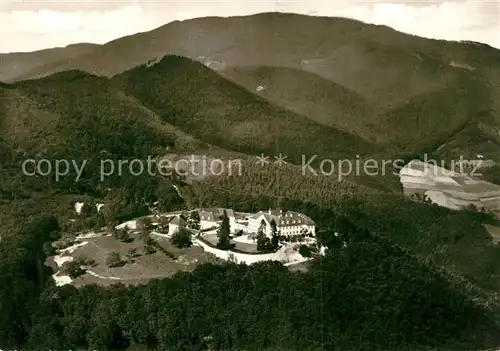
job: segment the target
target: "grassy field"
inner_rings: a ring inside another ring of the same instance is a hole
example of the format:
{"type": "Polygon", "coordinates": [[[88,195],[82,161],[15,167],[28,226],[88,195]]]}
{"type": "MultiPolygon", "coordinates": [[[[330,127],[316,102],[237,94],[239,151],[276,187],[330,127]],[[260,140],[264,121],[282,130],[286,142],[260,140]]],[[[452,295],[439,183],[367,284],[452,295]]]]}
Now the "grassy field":
{"type": "MultiPolygon", "coordinates": [[[[235,244],[235,248],[238,250],[245,252],[254,253],[258,252],[257,250],[257,246],[256,244],[244,243],[231,240],[230,242],[231,244],[235,244]]],[[[203,238],[211,244],[215,246],[216,246],[218,242],[218,238],[216,233],[209,233],[211,234],[207,234],[203,235],[203,238]]]]}
{"type": "Polygon", "coordinates": [[[75,259],[82,257],[95,261],[95,266],[88,269],[87,273],[75,279],[72,284],[76,286],[81,286],[89,284],[110,285],[117,283],[122,283],[128,285],[134,285],[144,283],[151,279],[169,277],[178,272],[193,270],[196,266],[200,264],[219,261],[213,255],[204,252],[202,248],[198,247],[194,247],[183,249],[179,249],[171,245],[168,239],[158,238],[158,243],[164,248],[175,255],[175,260],[171,258],[159,251],[152,254],[145,254],[141,251],[143,246],[138,238],[129,243],[123,243],[109,236],[104,236],[95,238],[85,239],[87,244],[78,248],[70,254],[75,259]],[[111,252],[118,252],[124,261],[128,253],[132,249],[137,249],[137,256],[120,267],[109,268],[106,263],[106,259],[111,252]]]}

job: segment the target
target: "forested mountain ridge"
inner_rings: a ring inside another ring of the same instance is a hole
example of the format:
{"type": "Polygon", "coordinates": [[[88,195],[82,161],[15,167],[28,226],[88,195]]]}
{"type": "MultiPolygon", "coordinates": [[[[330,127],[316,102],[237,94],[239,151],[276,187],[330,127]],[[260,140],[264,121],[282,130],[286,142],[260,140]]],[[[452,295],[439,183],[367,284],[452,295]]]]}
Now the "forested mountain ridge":
{"type": "Polygon", "coordinates": [[[168,150],[183,153],[196,152],[200,153],[239,154],[245,158],[265,154],[269,155],[281,153],[287,156],[286,161],[300,164],[302,158],[317,155],[322,158],[344,159],[356,154],[367,155],[377,150],[376,146],[360,138],[333,128],[327,128],[307,118],[278,107],[234,84],[197,62],[177,56],[168,56],[151,67],[142,66],[111,79],[77,71],[61,72],[44,78],[8,84],[1,88],[1,106],[2,146],[19,170],[19,161],[26,157],[99,161],[104,158],[143,158],[161,156],[168,150]]]}
{"type": "Polygon", "coordinates": [[[36,63],[26,61],[26,71],[4,78],[11,83],[0,83],[0,348],[6,350],[272,350],[472,350],[500,345],[500,269],[498,265],[500,250],[484,226],[500,224],[487,213],[450,210],[429,204],[410,201],[391,185],[396,176],[354,176],[339,182],[336,177],[300,173],[301,154],[337,159],[419,157],[426,151],[443,158],[460,155],[498,157],[499,87],[498,51],[484,45],[429,40],[402,34],[391,29],[338,18],[319,18],[287,14],[261,14],[225,19],[213,17],[172,23],[156,30],[123,38],[101,46],[82,46],[82,55],[36,63]],[[306,273],[291,272],[279,263],[262,263],[254,266],[207,264],[169,279],[153,280],[141,286],[83,287],[56,287],[46,262],[54,240],[76,232],[114,228],[115,224],[157,211],[173,211],[216,206],[247,212],[278,208],[301,212],[316,220],[319,242],[328,247],[326,258],[316,257],[306,273]],[[243,158],[245,171],[239,176],[214,176],[187,184],[182,177],[114,175],[99,180],[99,160],[108,159],[115,161],[160,157],[170,153],[243,158]],[[91,161],[78,182],[73,173],[58,181],[52,176],[26,176],[19,170],[25,159],[91,161]],[[261,153],[285,153],[295,164],[258,166],[254,159],[261,153]],[[76,216],[75,202],[85,202],[93,211],[76,216]],[[96,202],[104,205],[102,212],[95,210],[96,202]]]}
{"type": "MultiPolygon", "coordinates": [[[[396,153],[418,154],[435,150],[450,140],[456,140],[455,135],[468,121],[480,126],[481,138],[493,138],[493,144],[498,143],[500,82],[499,51],[484,44],[426,39],[398,32],[388,27],[372,25],[349,19],[308,16],[282,13],[265,13],[248,16],[223,18],[212,17],[173,22],[148,32],[127,36],[99,46],[70,59],[63,57],[57,62],[48,62],[36,71],[26,72],[11,80],[31,78],[74,69],[107,76],[117,75],[144,63],[157,61],[166,55],[181,55],[201,62],[255,93],[258,85],[268,89],[259,93],[274,104],[377,144],[382,144],[396,153]],[[286,70],[297,73],[297,78],[291,79],[286,70]],[[332,94],[346,95],[339,102],[332,94]],[[264,70],[266,78],[261,77],[256,70],[264,70]]],[[[465,158],[480,154],[497,160],[498,148],[480,144],[472,150],[461,142],[452,149],[442,148],[439,157],[451,158],[458,152],[466,153],[465,158]]],[[[0,79],[6,81],[7,70],[0,79]]]]}
{"type": "Polygon", "coordinates": [[[20,75],[24,75],[28,72],[35,70],[43,70],[43,67],[60,62],[62,60],[70,60],[89,53],[99,46],[98,44],[84,43],[69,45],[63,48],[53,48],[35,51],[36,52],[26,52],[0,53],[0,80],[5,81],[9,81],[16,80],[20,75]]]}
{"type": "Polygon", "coordinates": [[[302,116],[288,110],[282,109],[226,80],[216,73],[197,62],[179,56],[167,56],[149,67],[145,64],[112,78],[127,92],[141,100],[147,107],[156,111],[169,122],[191,133],[198,138],[223,147],[253,154],[285,153],[290,161],[300,163],[303,155],[319,155],[333,159],[351,158],[353,154],[366,155],[378,150],[376,146],[348,133],[320,125],[302,116]]]}

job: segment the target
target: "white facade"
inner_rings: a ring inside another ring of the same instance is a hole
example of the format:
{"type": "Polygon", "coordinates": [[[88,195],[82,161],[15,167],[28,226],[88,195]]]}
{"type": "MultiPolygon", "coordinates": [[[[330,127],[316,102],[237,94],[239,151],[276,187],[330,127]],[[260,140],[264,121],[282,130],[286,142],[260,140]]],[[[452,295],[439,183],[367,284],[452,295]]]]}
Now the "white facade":
{"type": "Polygon", "coordinates": [[[168,229],[168,234],[166,235],[170,236],[172,235],[177,231],[178,231],[180,227],[178,224],[169,224],[168,229]]]}
{"type": "Polygon", "coordinates": [[[248,232],[249,230],[248,225],[249,221],[234,220],[234,226],[235,227],[231,226],[231,230],[232,230],[235,232],[239,231],[248,232]]]}
{"type": "Polygon", "coordinates": [[[201,230],[206,229],[213,228],[211,227],[215,227],[219,224],[218,223],[217,221],[201,220],[200,221],[200,228],[201,230]]]}
{"type": "Polygon", "coordinates": [[[315,223],[308,217],[300,213],[288,211],[284,213],[280,211],[272,211],[270,210],[266,213],[262,211],[249,218],[248,227],[248,231],[252,233],[257,233],[262,225],[265,234],[268,236],[272,236],[271,223],[273,219],[276,223],[277,229],[280,235],[289,236],[298,235],[308,233],[315,235],[315,223]]]}
{"type": "Polygon", "coordinates": [[[269,236],[270,235],[271,235],[270,227],[270,223],[269,223],[263,213],[259,216],[257,216],[249,218],[248,225],[248,231],[251,233],[257,233],[261,225],[262,221],[264,221],[266,226],[264,230],[265,234],[269,236]]]}
{"type": "Polygon", "coordinates": [[[198,211],[200,219],[200,229],[206,229],[219,226],[221,221],[220,217],[223,215],[224,209],[229,219],[230,229],[231,233],[232,232],[236,231],[239,226],[236,221],[234,213],[231,209],[213,208],[211,209],[203,209],[198,211]]]}

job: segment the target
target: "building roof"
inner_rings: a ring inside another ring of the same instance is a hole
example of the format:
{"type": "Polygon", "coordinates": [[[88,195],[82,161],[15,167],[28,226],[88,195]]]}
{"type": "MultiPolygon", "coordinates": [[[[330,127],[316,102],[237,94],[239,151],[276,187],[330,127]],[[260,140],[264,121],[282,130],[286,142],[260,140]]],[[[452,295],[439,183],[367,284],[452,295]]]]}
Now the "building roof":
{"type": "Polygon", "coordinates": [[[202,209],[198,212],[200,217],[204,220],[218,221],[223,215],[225,209],[227,215],[230,219],[235,217],[234,212],[232,209],[217,208],[208,208],[206,209],[202,209]]]}
{"type": "Polygon", "coordinates": [[[169,223],[170,224],[181,226],[186,225],[187,223],[182,217],[178,216],[174,216],[169,223]]]}
{"type": "Polygon", "coordinates": [[[270,223],[274,220],[278,228],[286,227],[304,225],[315,225],[313,220],[307,216],[301,213],[290,211],[271,210],[266,212],[261,211],[250,217],[253,219],[257,219],[262,216],[265,218],[268,223],[270,223]]]}

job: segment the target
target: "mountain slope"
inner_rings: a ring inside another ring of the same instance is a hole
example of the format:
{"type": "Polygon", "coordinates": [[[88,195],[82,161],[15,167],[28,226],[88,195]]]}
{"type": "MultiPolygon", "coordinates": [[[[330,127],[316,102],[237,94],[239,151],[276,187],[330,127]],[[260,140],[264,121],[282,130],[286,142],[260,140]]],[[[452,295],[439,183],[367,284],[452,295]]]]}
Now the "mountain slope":
{"type": "Polygon", "coordinates": [[[43,147],[46,136],[50,138],[48,143],[49,151],[62,150],[69,154],[86,152],[91,154],[105,150],[110,153],[127,156],[140,154],[136,147],[150,149],[156,146],[174,145],[179,136],[178,131],[159,120],[158,116],[144,108],[139,102],[132,99],[113,87],[107,78],[93,76],[87,73],[76,71],[68,71],[38,80],[26,81],[13,85],[14,89],[6,89],[7,93],[2,96],[2,107],[4,112],[3,129],[6,141],[28,149],[34,148],[38,152],[44,151],[43,147]]]}
{"type": "MultiPolygon", "coordinates": [[[[318,76],[307,72],[288,68],[270,67],[230,67],[219,73],[224,76],[276,104],[308,117],[320,123],[346,131],[382,146],[392,155],[427,152],[433,151],[447,139],[451,138],[466,122],[475,125],[486,122],[494,127],[497,114],[494,108],[491,88],[482,76],[469,72],[456,71],[452,68],[444,68],[453,72],[441,88],[417,95],[391,107],[393,100],[373,100],[318,76]]],[[[470,145],[463,143],[458,145],[464,152],[470,145]]]]}
{"type": "Polygon", "coordinates": [[[265,76],[271,88],[258,93],[272,103],[319,122],[392,149],[391,156],[431,149],[445,139],[453,137],[453,132],[467,121],[475,121],[477,112],[490,111],[487,118],[493,130],[500,125],[500,52],[486,45],[469,42],[460,43],[426,39],[401,33],[387,27],[371,25],[350,19],[318,17],[279,13],[264,13],[250,16],[224,18],[212,17],[173,22],[151,31],[128,36],[94,48],[87,53],[19,73],[16,79],[34,77],[70,69],[78,69],[100,75],[113,76],[143,63],[153,64],[167,54],[181,55],[201,62],[255,94],[255,87],[265,76]],[[417,140],[419,145],[410,147],[417,140]]]}
{"type": "Polygon", "coordinates": [[[493,123],[497,112],[493,110],[489,88],[480,76],[462,75],[457,75],[454,80],[441,90],[434,91],[416,96],[396,108],[387,111],[379,116],[380,124],[376,130],[380,138],[402,150],[418,150],[453,135],[465,123],[477,123],[481,120],[488,120],[493,123]]]}
{"type": "Polygon", "coordinates": [[[41,50],[33,52],[18,52],[5,54],[0,52],[0,81],[10,81],[24,75],[28,72],[36,70],[42,72],[47,68],[62,61],[68,60],[70,61],[78,57],[89,53],[99,46],[98,44],[83,43],[71,45],[63,48],[56,48],[41,50]]]}
{"type": "Polygon", "coordinates": [[[197,62],[179,56],[167,56],[159,62],[149,67],[146,65],[140,66],[114,78],[114,81],[170,123],[206,142],[247,153],[272,155],[281,152],[296,162],[301,162],[303,156],[321,155],[335,158],[352,158],[355,154],[365,155],[377,150],[375,146],[357,137],[333,128],[324,127],[304,117],[287,110],[279,108],[239,87],[197,62]]]}
{"type": "MultiPolygon", "coordinates": [[[[426,39],[400,33],[388,27],[371,25],[350,19],[305,16],[279,13],[265,13],[257,15],[225,18],[212,17],[173,22],[152,31],[128,36],[94,48],[80,56],[48,64],[17,76],[26,78],[69,69],[76,69],[108,76],[119,74],[139,64],[153,64],[166,54],[182,55],[201,62],[255,94],[259,94],[274,105],[285,108],[314,121],[353,135],[387,150],[380,157],[396,157],[436,150],[445,140],[454,139],[454,134],[466,123],[477,123],[477,116],[481,115],[481,125],[487,124],[490,131],[500,129],[500,52],[486,45],[469,42],[460,43],[426,39]],[[267,81],[268,88],[260,92],[254,91],[263,79],[267,81]]],[[[454,147],[454,154],[467,151],[470,146],[458,141],[454,147]]]]}
{"type": "Polygon", "coordinates": [[[358,134],[369,139],[373,127],[371,119],[376,111],[375,102],[365,98],[360,94],[349,90],[337,84],[303,70],[279,67],[267,67],[263,66],[255,67],[244,66],[240,67],[234,66],[218,72],[223,76],[253,92],[282,107],[293,111],[324,125],[334,127],[352,133],[358,134]]]}
{"type": "Polygon", "coordinates": [[[64,191],[74,193],[106,193],[103,189],[125,186],[152,187],[158,180],[155,175],[140,173],[141,177],[134,176],[128,163],[135,159],[141,160],[143,166],[146,160],[166,153],[165,147],[187,151],[209,146],[165,122],[135,99],[131,98],[115,88],[108,78],[98,77],[79,71],[68,71],[41,79],[14,84],[0,90],[0,139],[2,158],[0,198],[12,199],[18,196],[29,197],[38,192],[64,191]],[[23,163],[26,159],[48,160],[51,167],[46,175],[29,176],[22,171],[23,163]],[[55,175],[58,162],[62,162],[61,170],[60,179],[55,175]],[[76,167],[82,167],[80,176],[76,167]],[[104,176],[104,172],[111,172],[110,176],[104,176]],[[108,168],[103,170],[103,161],[108,168]],[[126,162],[122,167],[119,162],[126,162]]]}
{"type": "Polygon", "coordinates": [[[169,54],[176,54],[207,62],[222,62],[222,67],[239,66],[274,66],[308,70],[354,90],[372,94],[384,94],[388,97],[403,94],[397,90],[404,82],[406,94],[414,95],[441,86],[435,75],[443,67],[455,62],[460,67],[471,67],[477,70],[486,70],[500,58],[498,51],[486,46],[473,43],[459,43],[425,39],[401,33],[387,27],[371,25],[350,19],[319,17],[280,13],[265,13],[249,16],[223,18],[211,17],[173,22],[151,31],[121,38],[95,48],[90,52],[72,60],[63,59],[40,70],[18,74],[17,78],[27,78],[70,69],[78,69],[98,74],[112,76],[156,58],[169,54]]]}
{"type": "MultiPolygon", "coordinates": [[[[47,179],[25,179],[16,174],[22,161],[27,158],[57,160],[91,161],[81,182],[75,185],[72,173],[61,186],[77,191],[89,191],[99,184],[99,162],[103,159],[120,160],[136,158],[144,160],[149,156],[163,155],[172,151],[181,154],[208,154],[213,157],[228,156],[234,151],[235,158],[247,158],[242,152],[257,156],[262,152],[271,157],[280,152],[287,156],[286,161],[302,162],[302,154],[308,157],[318,154],[323,157],[352,158],[355,153],[367,154],[378,148],[361,139],[332,128],[325,127],[309,119],[273,105],[225,79],[201,64],[185,58],[170,56],[150,67],[139,67],[111,80],[79,71],[65,71],[43,78],[2,85],[0,93],[0,136],[3,159],[6,164],[2,187],[6,194],[15,193],[21,187],[27,189],[26,181],[39,190],[51,184],[47,179]]],[[[339,184],[339,188],[358,188],[355,181],[339,184]]],[[[336,178],[332,178],[331,183],[337,183],[336,178]]],[[[294,172],[301,173],[297,167],[294,172]]]]}

